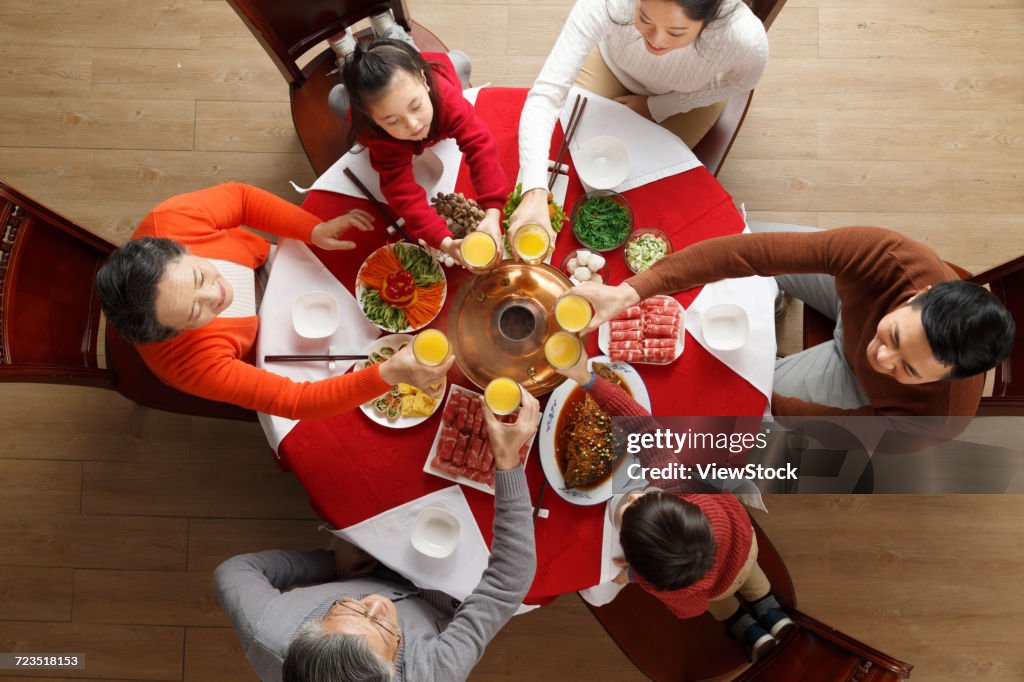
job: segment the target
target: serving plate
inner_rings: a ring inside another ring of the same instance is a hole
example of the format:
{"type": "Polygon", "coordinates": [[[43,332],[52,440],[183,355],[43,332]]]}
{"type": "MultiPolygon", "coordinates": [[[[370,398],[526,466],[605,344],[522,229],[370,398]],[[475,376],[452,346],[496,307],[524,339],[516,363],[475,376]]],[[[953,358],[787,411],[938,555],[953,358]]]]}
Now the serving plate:
{"type": "MultiPolygon", "coordinates": [[[[553,391],[542,416],[539,431],[539,455],[543,471],[551,487],[564,499],[574,504],[585,506],[603,503],[613,496],[615,470],[636,459],[634,455],[625,454],[613,467],[613,472],[603,481],[587,489],[568,488],[556,458],[555,447],[556,430],[560,414],[568,398],[578,385],[571,380],[565,382],[553,391]]],[[[650,412],[651,406],[650,398],[643,380],[635,368],[624,362],[612,361],[606,356],[598,356],[588,360],[588,369],[596,361],[607,366],[622,377],[636,401],[650,412]]]]}
{"type": "Polygon", "coordinates": [[[430,324],[437,316],[443,308],[447,293],[447,278],[441,265],[434,260],[427,250],[419,246],[405,243],[387,244],[376,249],[363,261],[357,273],[354,287],[356,300],[365,318],[379,328],[390,333],[403,333],[420,330],[430,324]],[[415,327],[410,324],[402,328],[391,328],[376,321],[367,315],[363,300],[363,294],[368,288],[364,283],[361,278],[368,261],[383,249],[394,249],[397,248],[405,248],[421,250],[428,257],[440,274],[443,287],[440,301],[429,320],[419,327],[415,327]]]}
{"type": "MultiPolygon", "coordinates": [[[[360,409],[370,420],[387,427],[398,429],[409,428],[417,425],[430,418],[442,405],[447,384],[446,379],[442,379],[442,384],[437,394],[438,399],[430,416],[398,416],[395,420],[390,420],[373,406],[376,399],[360,405],[360,409]]],[[[383,347],[391,347],[396,353],[403,344],[411,344],[414,336],[406,334],[396,334],[383,336],[370,343],[366,348],[367,355],[380,352],[383,347]]],[[[358,365],[362,369],[366,361],[360,361],[358,365]]]]}
{"type": "MultiPolygon", "coordinates": [[[[665,365],[670,364],[679,358],[684,349],[686,332],[685,327],[685,310],[681,304],[675,299],[669,296],[655,296],[654,298],[662,298],[671,301],[678,309],[680,314],[679,321],[679,331],[674,348],[672,359],[665,361],[655,361],[635,360],[630,361],[639,364],[665,365]]],[[[610,323],[606,322],[599,327],[598,334],[598,345],[600,350],[607,355],[611,354],[609,350],[611,330],[610,323]]]]}

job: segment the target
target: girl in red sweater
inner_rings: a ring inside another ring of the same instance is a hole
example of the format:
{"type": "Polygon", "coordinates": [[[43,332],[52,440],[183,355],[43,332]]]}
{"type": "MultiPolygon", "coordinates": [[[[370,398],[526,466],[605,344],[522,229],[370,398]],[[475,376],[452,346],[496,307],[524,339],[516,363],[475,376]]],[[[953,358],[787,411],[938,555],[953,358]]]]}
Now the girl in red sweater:
{"type": "Polygon", "coordinates": [[[366,47],[360,45],[343,69],[343,80],[351,100],[350,117],[356,141],[368,148],[372,167],[379,173],[381,190],[387,202],[405,221],[405,229],[414,237],[459,261],[459,245],[444,221],[428,203],[425,190],[416,183],[413,173],[413,158],[445,138],[454,138],[465,156],[477,194],[476,200],[486,213],[479,227],[501,243],[501,211],[508,188],[507,177],[499,161],[496,140],[484,123],[477,117],[472,104],[463,96],[459,79],[445,55],[427,55],[429,62],[407,43],[378,38],[366,47]]]}
{"type": "MultiPolygon", "coordinates": [[[[679,618],[693,618],[708,610],[716,620],[723,621],[731,634],[744,645],[749,658],[754,661],[773,647],[785,631],[794,625],[771,593],[769,581],[757,562],[757,544],[748,514],[736,497],[728,493],[679,495],[651,490],[618,496],[613,514],[614,524],[619,530],[624,559],[616,558],[616,564],[624,569],[615,582],[634,582],[660,600],[679,618]],[[740,605],[736,592],[747,601],[749,612],[740,605]]],[[[652,427],[651,415],[622,388],[590,371],[585,355],[575,366],[560,373],[577,382],[609,415],[638,418],[631,428],[645,430],[652,427]]]]}

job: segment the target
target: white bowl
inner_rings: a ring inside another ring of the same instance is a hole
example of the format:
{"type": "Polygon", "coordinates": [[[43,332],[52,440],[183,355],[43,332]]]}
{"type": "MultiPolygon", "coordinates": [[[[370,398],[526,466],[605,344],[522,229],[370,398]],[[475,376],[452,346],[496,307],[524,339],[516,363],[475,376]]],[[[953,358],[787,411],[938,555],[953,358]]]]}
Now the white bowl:
{"type": "Polygon", "coordinates": [[[338,303],[332,295],[323,291],[314,291],[301,294],[295,301],[292,310],[292,319],[295,330],[303,338],[318,339],[330,336],[336,331],[340,323],[340,312],[338,303]]]}
{"type": "Polygon", "coordinates": [[[428,556],[435,558],[445,558],[453,552],[459,542],[460,532],[460,524],[458,518],[450,512],[444,509],[436,507],[427,507],[421,511],[416,520],[411,535],[411,543],[416,550],[428,556]]]}
{"type": "Polygon", "coordinates": [[[430,190],[441,180],[444,169],[443,163],[439,156],[432,150],[426,149],[423,153],[413,158],[413,171],[416,182],[428,192],[428,197],[430,194],[430,190]]]}
{"type": "Polygon", "coordinates": [[[702,332],[705,340],[711,348],[721,351],[729,351],[738,349],[746,343],[749,335],[749,322],[747,313],[741,306],[734,304],[716,304],[706,309],[702,314],[702,332]]]}
{"type": "Polygon", "coordinates": [[[608,136],[597,136],[584,141],[572,158],[581,181],[592,189],[611,189],[622,183],[626,178],[630,170],[630,159],[628,150],[624,144],[616,138],[608,136]]]}

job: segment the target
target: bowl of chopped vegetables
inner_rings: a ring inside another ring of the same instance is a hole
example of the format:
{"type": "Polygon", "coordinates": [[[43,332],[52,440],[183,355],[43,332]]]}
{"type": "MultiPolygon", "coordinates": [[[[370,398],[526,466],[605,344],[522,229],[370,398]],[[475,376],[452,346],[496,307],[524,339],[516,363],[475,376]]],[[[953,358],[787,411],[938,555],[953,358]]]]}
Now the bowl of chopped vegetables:
{"type": "Polygon", "coordinates": [[[665,233],[655,228],[641,228],[634,231],[626,244],[623,254],[626,265],[635,274],[642,272],[647,269],[657,261],[673,252],[673,247],[671,241],[665,233]]]}
{"type": "Polygon", "coordinates": [[[622,195],[608,190],[596,190],[585,194],[579,198],[573,208],[571,222],[573,234],[581,244],[594,251],[609,251],[617,248],[627,241],[633,229],[634,215],[630,204],[622,195]]]}

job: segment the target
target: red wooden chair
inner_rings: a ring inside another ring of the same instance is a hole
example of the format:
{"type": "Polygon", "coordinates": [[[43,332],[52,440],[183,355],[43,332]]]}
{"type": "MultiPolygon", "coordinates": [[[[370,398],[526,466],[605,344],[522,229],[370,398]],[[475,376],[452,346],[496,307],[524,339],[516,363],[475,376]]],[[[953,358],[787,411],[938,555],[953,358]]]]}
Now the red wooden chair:
{"type": "Polygon", "coordinates": [[[86,385],[113,389],[142,406],[200,416],[255,420],[255,413],[233,405],[201,399],[167,387],[149,371],[132,344],[122,340],[108,325],[105,346],[106,368],[101,367],[97,357],[101,316],[99,304],[93,285],[95,274],[115,247],[0,181],[0,381],[86,385]]]}
{"type": "MultiPolygon", "coordinates": [[[[1009,357],[995,368],[993,395],[983,397],[977,413],[980,416],[1024,416],[1024,345],[1020,341],[1024,331],[1024,255],[1015,259],[975,275],[952,263],[946,263],[963,279],[981,285],[987,285],[995,296],[1012,314],[1017,326],[1017,339],[1009,357]]],[[[834,322],[805,304],[803,315],[803,347],[808,348],[832,338],[834,322]]]]}
{"type": "MultiPolygon", "coordinates": [[[[747,114],[754,92],[735,95],[727,101],[715,124],[694,147],[693,151],[696,156],[713,175],[717,176],[725,159],[731,148],[747,114]]],[[[747,3],[758,18],[762,20],[766,30],[768,30],[787,0],[754,0],[747,3]]]]}
{"type": "MultiPolygon", "coordinates": [[[[410,34],[420,50],[426,52],[447,52],[448,48],[430,31],[410,18],[405,0],[296,0],[290,3],[276,0],[227,0],[269,55],[289,85],[294,125],[305,152],[318,177],[348,150],[349,127],[346,121],[332,112],[328,105],[328,94],[340,80],[336,72],[335,56],[325,40],[361,20],[390,8],[396,19],[410,34]],[[324,49],[303,67],[298,64],[300,57],[322,44],[324,49]]],[[[366,37],[369,31],[360,33],[357,37],[366,37]]]]}

